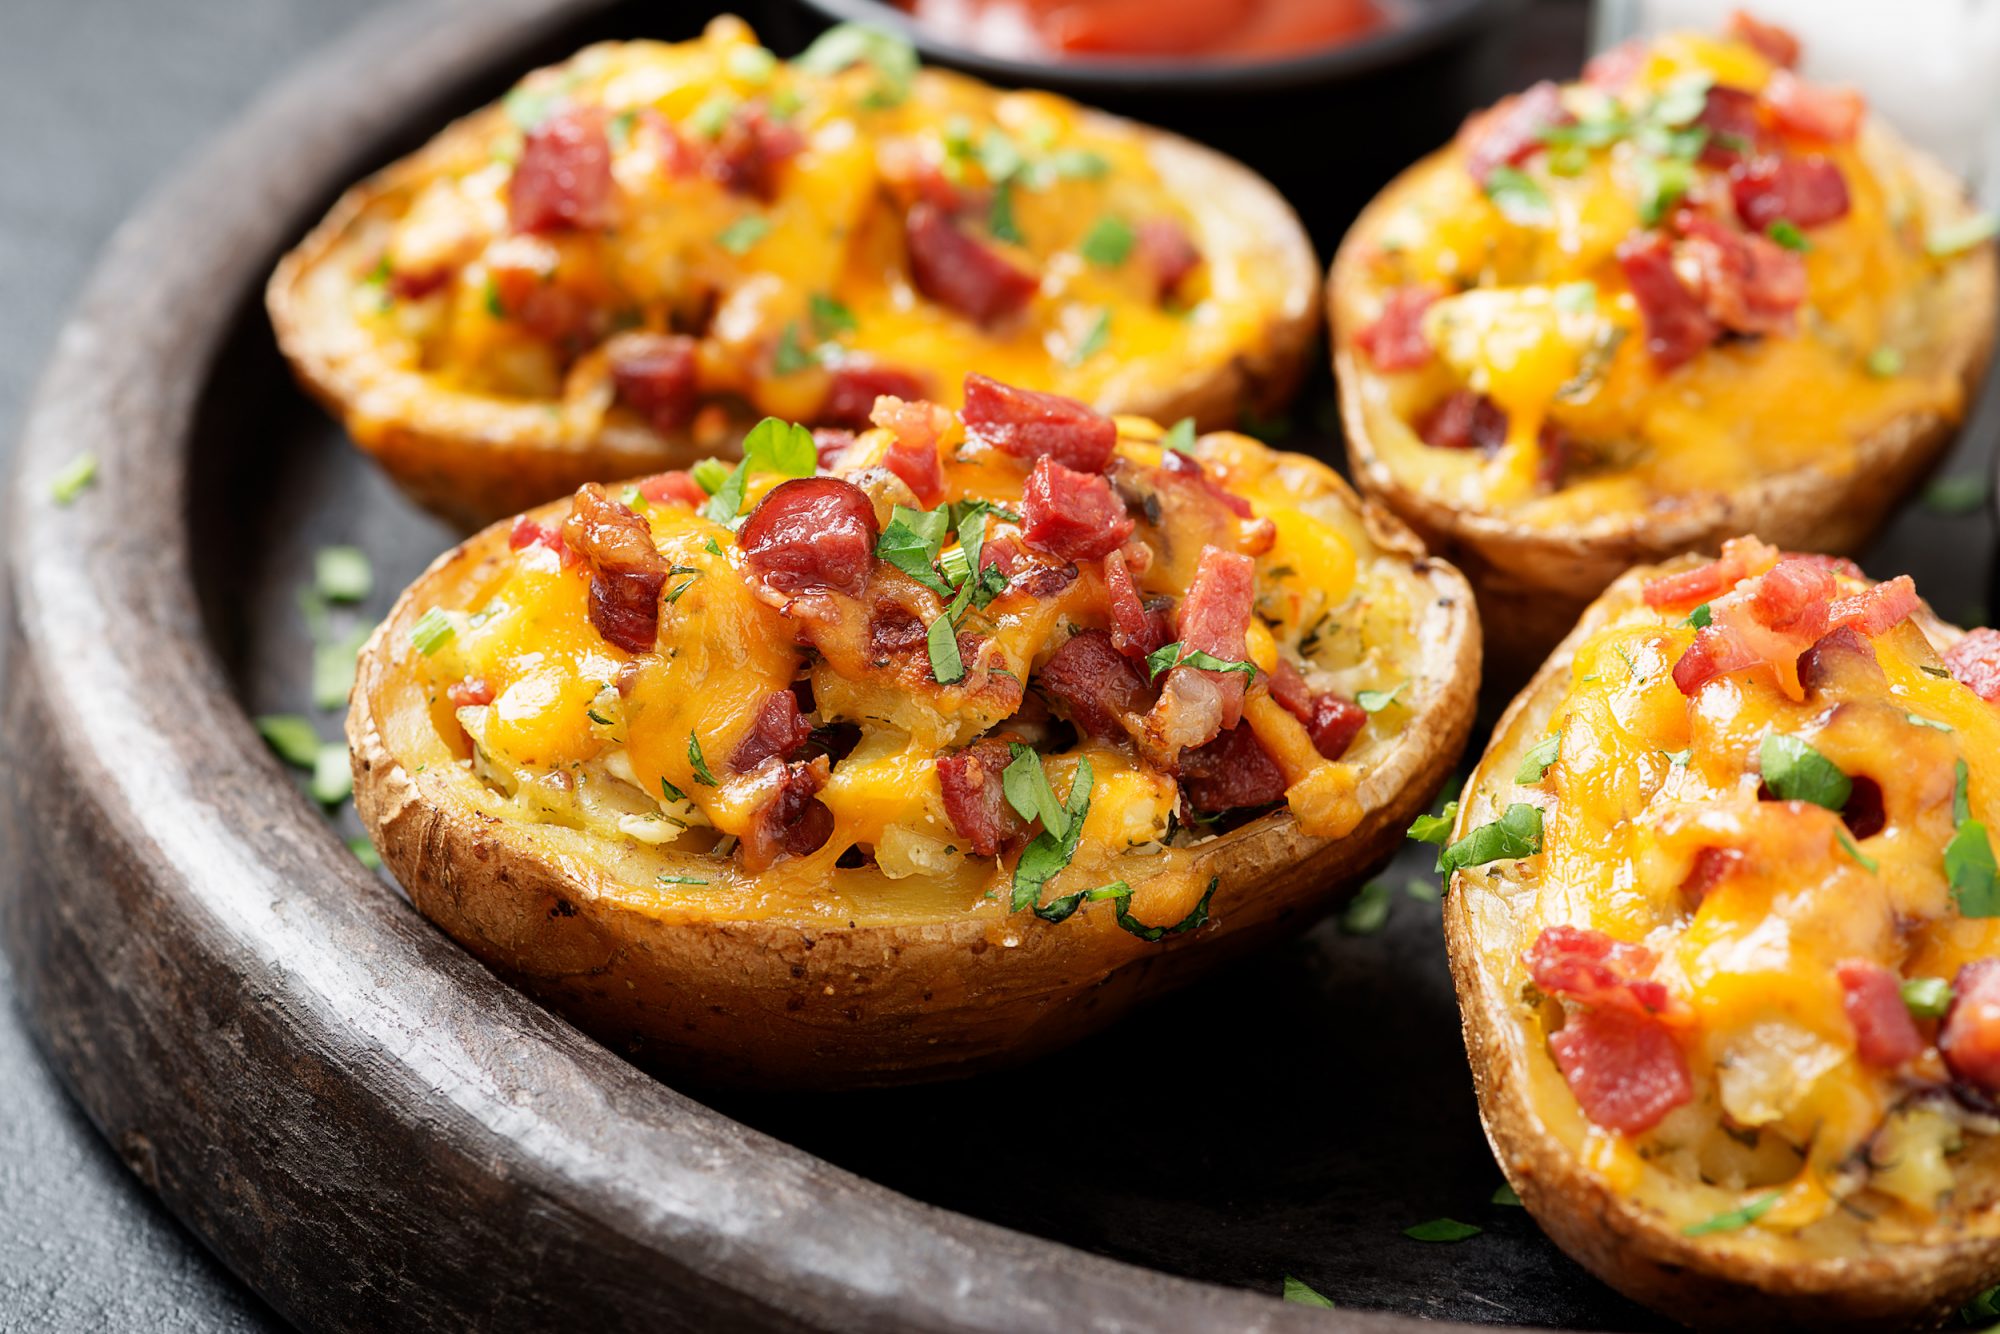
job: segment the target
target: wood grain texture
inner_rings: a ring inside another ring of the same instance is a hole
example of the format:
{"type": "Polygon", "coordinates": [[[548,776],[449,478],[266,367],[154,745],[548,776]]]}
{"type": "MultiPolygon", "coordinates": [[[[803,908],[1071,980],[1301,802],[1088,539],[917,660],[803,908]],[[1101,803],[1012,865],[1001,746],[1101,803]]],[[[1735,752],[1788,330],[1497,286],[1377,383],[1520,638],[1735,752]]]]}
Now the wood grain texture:
{"type": "Polygon", "coordinates": [[[190,580],[189,432],[217,350],[278,251],[348,178],[387,156],[497,68],[515,68],[595,3],[492,0],[397,11],[291,80],[120,231],[62,340],[27,425],[8,517],[8,674],[0,723],[0,827],[15,855],[1,873],[5,936],[26,1011],[67,1083],[134,1172],[282,1313],[310,1329],[941,1329],[1384,1330],[1410,1327],[1395,1318],[1318,1312],[1124,1266],[914,1203],[750,1130],[640,1074],[495,980],[356,864],[265,752],[221,673],[190,580]],[[48,478],[86,449],[101,460],[99,482],[67,509],[48,500],[48,478]]]}

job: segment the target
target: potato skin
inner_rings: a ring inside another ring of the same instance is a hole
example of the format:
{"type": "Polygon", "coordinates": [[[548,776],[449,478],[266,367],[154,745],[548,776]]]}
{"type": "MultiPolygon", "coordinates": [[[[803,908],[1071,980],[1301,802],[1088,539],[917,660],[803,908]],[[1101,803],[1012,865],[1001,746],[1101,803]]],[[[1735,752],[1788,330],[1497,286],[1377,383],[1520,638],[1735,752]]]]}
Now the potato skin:
{"type": "Polygon", "coordinates": [[[1473,598],[1455,569],[1426,557],[1405,528],[1343,490],[1343,499],[1362,510],[1376,545],[1418,569],[1434,594],[1418,618],[1417,707],[1404,731],[1364,775],[1357,794],[1365,815],[1351,835],[1336,841],[1302,835],[1287,810],[1270,813],[1201,847],[1195,878],[1222,877],[1207,927],[1151,944],[1122,931],[1104,905],[1051,925],[1026,913],[856,927],[826,921],[670,919],[636,909],[613,894],[600,868],[538,847],[533,826],[516,826],[471,807],[453,792],[465,774],[409,765],[391,739],[426,702],[414,679],[395,667],[414,621],[507,543],[505,525],[490,527],[441,557],[403,596],[363,651],[348,720],[358,814],[418,909],[494,969],[642,1065],[716,1084],[771,1087],[861,1087],[940,1079],[1024,1060],[1099,1029],[1139,1002],[1313,920],[1389,858],[1457,760],[1471,724],[1481,654],[1473,598]]]}
{"type": "MultiPolygon", "coordinates": [[[[1689,1239],[1636,1201],[1620,1195],[1570,1151],[1537,1113],[1529,1091],[1528,1062],[1535,1057],[1513,1012],[1517,1001],[1482,972],[1472,895],[1488,892],[1482,868],[1455,873],[1444,904],[1444,930],[1484,1130],[1502,1171],[1540,1226],[1572,1257],[1626,1295],[1695,1328],[1762,1330],[1878,1330],[1932,1327],[1991,1282],[2000,1265],[2000,1219],[1979,1234],[1838,1260],[1795,1259],[1782,1264],[1737,1250],[1727,1233],[1689,1239]]],[[[1580,645],[1639,601],[1646,580],[1704,562],[1692,555],[1623,574],[1598,598],[1504,713],[1462,794],[1454,839],[1498,814],[1499,798],[1528,750],[1543,736],[1568,687],[1571,660],[1580,645]]],[[[1921,610],[1918,617],[1935,644],[1947,646],[1962,634],[1921,610]]]]}
{"type": "MultiPolygon", "coordinates": [[[[320,223],[280,262],[266,289],[266,303],[280,346],[298,379],[415,502],[465,531],[571,492],[586,481],[612,481],[686,466],[714,454],[734,455],[755,415],[739,411],[693,432],[662,434],[631,424],[588,430],[569,424],[555,402],[506,400],[444,389],[395,369],[345,314],[353,274],[364,270],[392,224],[425,183],[491,137],[505,113],[495,105],[461,118],[421,149],[350,188],[320,223]]],[[[1209,233],[1285,278],[1286,304],[1267,313],[1262,337],[1228,361],[1179,381],[1152,384],[1129,401],[1097,402],[1098,409],[1172,422],[1191,415],[1202,430],[1233,428],[1245,413],[1274,417],[1289,404],[1305,371],[1320,322],[1319,260],[1294,211],[1269,184],[1242,164],[1178,136],[1093,111],[1089,123],[1141,135],[1157,170],[1209,233]]]]}
{"type": "MultiPolygon", "coordinates": [[[[1366,283],[1365,256],[1404,196],[1420,192],[1435,173],[1462,169],[1449,150],[1442,150],[1410,167],[1369,204],[1341,244],[1326,281],[1332,351],[1351,471],[1363,492],[1389,506],[1438,554],[1458,565],[1475,586],[1486,631],[1489,677],[1508,686],[1523,680],[1606,586],[1634,563],[1663,561],[1686,551],[1716,552],[1725,538],[1750,531],[1782,549],[1849,555],[1865,545],[1936,464],[1963,422],[1927,412],[1900,417],[1859,443],[1854,469],[1843,477],[1811,467],[1772,475],[1734,492],[1692,494],[1649,511],[1606,514],[1588,526],[1535,528],[1500,514],[1466,509],[1427,498],[1398,478],[1383,459],[1369,429],[1362,384],[1378,377],[1341,316],[1366,283]]],[[[2000,286],[1995,247],[1990,241],[1947,270],[1948,289],[1935,304],[1949,316],[1934,328],[1935,346],[1964,386],[1969,410],[1991,357],[2000,286]]],[[[1941,166],[1877,126],[1869,132],[1907,164],[1925,199],[1941,212],[1970,211],[1962,185],[1941,166]]]]}

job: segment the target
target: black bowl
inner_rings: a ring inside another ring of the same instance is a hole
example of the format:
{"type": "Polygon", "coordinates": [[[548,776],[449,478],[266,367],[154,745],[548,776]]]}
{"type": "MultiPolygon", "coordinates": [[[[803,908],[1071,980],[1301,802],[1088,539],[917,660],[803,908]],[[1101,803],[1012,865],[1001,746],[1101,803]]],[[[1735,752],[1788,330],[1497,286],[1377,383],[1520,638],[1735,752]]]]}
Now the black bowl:
{"type": "Polygon", "coordinates": [[[1524,0],[1405,0],[1391,24],[1361,40],[1289,58],[1228,61],[1150,58],[1031,60],[996,57],[943,41],[883,0],[794,0],[803,39],[814,25],[832,21],[860,22],[905,33],[928,62],[955,68],[1003,86],[1042,87],[1099,108],[1180,132],[1238,158],[1270,179],[1299,211],[1325,258],[1362,205],[1399,170],[1448,140],[1465,115],[1505,90],[1507,20],[1524,0]]]}

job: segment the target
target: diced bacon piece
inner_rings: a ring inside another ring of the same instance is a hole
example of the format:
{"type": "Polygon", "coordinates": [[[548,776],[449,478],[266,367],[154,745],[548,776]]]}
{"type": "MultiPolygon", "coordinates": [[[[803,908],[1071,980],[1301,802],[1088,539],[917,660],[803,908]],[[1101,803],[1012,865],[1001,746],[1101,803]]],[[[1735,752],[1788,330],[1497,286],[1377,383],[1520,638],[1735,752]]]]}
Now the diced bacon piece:
{"type": "Polygon", "coordinates": [[[1697,907],[1711,893],[1744,865],[1747,859],[1740,849],[1710,846],[1700,849],[1693,860],[1689,873],[1682,883],[1681,892],[1688,903],[1697,907]]]}
{"type": "Polygon", "coordinates": [[[1988,1094],[2000,1094],[2000,959],[1981,959],[1961,967],[1953,983],[1953,999],[1939,1030],[1937,1044],[1951,1073],[1988,1094]]]}
{"type": "Polygon", "coordinates": [[[1165,451],[1161,467],[1163,472],[1174,479],[1196,483],[1209,495],[1238,518],[1249,519],[1254,516],[1254,510],[1248,499],[1231,490],[1211,475],[1199,460],[1188,454],[1169,449],[1165,451]]]}
{"type": "Polygon", "coordinates": [[[648,108],[639,112],[637,122],[639,132],[651,138],[663,173],[674,179],[688,178],[701,170],[705,156],[689,138],[678,133],[669,121],[656,109],[648,108]]]}
{"type": "Polygon", "coordinates": [[[1833,574],[1818,563],[1787,557],[1755,581],[1748,591],[1747,610],[1758,624],[1785,637],[1816,642],[1828,629],[1828,606],[1837,588],[1833,574]]]}
{"type": "Polygon", "coordinates": [[[855,432],[844,428],[818,427],[812,430],[819,470],[823,472],[832,470],[838,464],[843,453],[857,442],[855,432]]]}
{"type": "Polygon", "coordinates": [[[1452,449],[1476,448],[1490,455],[1505,443],[1508,427],[1507,415],[1489,398],[1468,388],[1454,391],[1418,418],[1415,432],[1425,443],[1434,447],[1452,449]]]}
{"type": "Polygon", "coordinates": [[[871,423],[884,424],[873,418],[877,399],[886,396],[912,401],[921,400],[930,391],[926,377],[897,367],[866,361],[847,361],[831,371],[828,393],[817,415],[817,420],[839,426],[862,430],[871,423]]]}
{"type": "Polygon", "coordinates": [[[773,756],[788,761],[812,734],[813,726],[801,713],[796,695],[790,689],[773,691],[766,696],[752,722],[751,728],[737,744],[729,757],[728,768],[737,773],[748,773],[773,756]]]}
{"type": "Polygon", "coordinates": [[[945,486],[938,441],[954,422],[950,410],[930,402],[908,400],[885,392],[871,402],[872,423],[891,432],[894,438],[884,455],[883,464],[905,482],[924,507],[934,507],[944,498],[945,486]]]}
{"type": "Polygon", "coordinates": [[[632,653],[651,652],[657,640],[660,592],[671,567],[653,543],[650,525],[630,508],[608,496],[602,486],[592,482],[578,489],[563,528],[563,541],[587,560],[591,570],[588,614],[592,625],[607,642],[632,653]]]}
{"type": "Polygon", "coordinates": [[[557,252],[545,238],[515,235],[495,244],[487,252],[487,270],[491,285],[491,298],[501,318],[520,326],[532,336],[577,354],[598,341],[606,325],[606,313],[590,294],[560,280],[557,252]]]}
{"type": "Polygon", "coordinates": [[[920,202],[910,207],[906,219],[906,241],[913,284],[927,297],[984,327],[996,324],[1021,311],[1040,287],[1038,278],[988,246],[966,234],[950,217],[929,203],[920,202]]]}
{"type": "Polygon", "coordinates": [[[1695,290],[1710,319],[1727,329],[1744,334],[1783,333],[1793,328],[1795,313],[1807,294],[1807,274],[1802,256],[1761,235],[1739,232],[1705,217],[1694,217],[1685,222],[1681,254],[1696,273],[1695,290]]]}
{"type": "Polygon", "coordinates": [[[1563,1028],[1549,1039],[1549,1049],[1585,1116],[1597,1126],[1631,1135],[1641,1134],[1659,1123],[1666,1114],[1691,1100],[1692,1086],[1684,1053],[1672,1032],[1660,1020],[1619,1011],[1587,1010],[1568,1016],[1563,1028]]]}
{"type": "Polygon", "coordinates": [[[1625,240],[1616,254],[1645,324],[1646,348],[1656,367],[1665,373],[1685,363],[1713,343],[1721,332],[1696,295],[1684,284],[1674,270],[1672,244],[1658,233],[1643,233],[1625,240]]]}
{"type": "Polygon", "coordinates": [[[1749,45],[1774,64],[1784,68],[1794,68],[1800,60],[1801,48],[1798,40],[1787,28],[1763,22],[1742,9],[1731,11],[1725,26],[1727,35],[1749,45]]]}
{"type": "Polygon", "coordinates": [[[617,398],[644,417],[657,433],[667,435],[683,429],[692,419],[699,404],[698,370],[696,340],[689,336],[629,332],[614,336],[604,346],[617,398]]]}
{"type": "Polygon", "coordinates": [[[1822,87],[1798,78],[1789,71],[1781,69],[1775,73],[1764,90],[1764,100],[1781,127],[1797,134],[1831,142],[1848,142],[1855,138],[1867,105],[1861,94],[1851,89],[1822,87]]]}
{"type": "Polygon", "coordinates": [[[446,698],[454,709],[490,704],[495,697],[492,688],[482,678],[468,676],[446,688],[446,698]]]}
{"type": "Polygon", "coordinates": [[[745,106],[729,119],[704,161],[704,172],[729,192],[769,202],[777,195],[779,169],[804,148],[804,139],[797,129],[771,118],[761,106],[745,106]]]}
{"type": "Polygon", "coordinates": [[[1327,760],[1338,760],[1345,754],[1367,721],[1367,713],[1356,704],[1332,692],[1322,692],[1312,698],[1310,716],[1305,721],[1316,750],[1327,760]]]}
{"type": "Polygon", "coordinates": [[[1375,320],[1361,329],[1355,336],[1355,343],[1379,369],[1393,372],[1415,370],[1427,365],[1434,357],[1434,350],[1423,329],[1423,316],[1441,294],[1437,288],[1428,284],[1410,283],[1396,287],[1388,293],[1375,320]]]}
{"type": "Polygon", "coordinates": [[[449,283],[455,271],[450,265],[444,265],[417,271],[397,270],[388,275],[387,291],[397,300],[420,300],[440,290],[449,283]]]}
{"type": "Polygon", "coordinates": [[[1633,38],[1590,58],[1583,68],[1583,82],[1595,88],[1615,92],[1625,87],[1637,72],[1646,55],[1645,44],[1641,39],[1633,38]]]}
{"type": "Polygon", "coordinates": [[[877,660],[891,659],[920,649],[925,645],[928,628],[924,621],[897,602],[884,599],[876,603],[868,624],[868,643],[870,658],[877,660]]]}
{"type": "Polygon", "coordinates": [[[1849,690],[1865,689],[1884,681],[1884,675],[1869,640],[1851,626],[1841,625],[1822,636],[1796,661],[1800,683],[1809,693],[1822,694],[1841,691],[1842,683],[1850,683],[1849,690]]]}
{"type": "Polygon", "coordinates": [[[1023,489],[1021,537],[1029,546],[1068,562],[1098,559],[1122,545],[1133,532],[1135,524],[1103,475],[1076,471],[1062,466],[1052,454],[1039,457],[1023,489]]]}
{"type": "Polygon", "coordinates": [[[1694,642],[1676,663],[1671,676],[1683,695],[1692,697],[1705,685],[1719,677],[1757,665],[1765,660],[1746,644],[1740,635],[1727,627],[1711,626],[1697,631],[1694,642]]]}
{"type": "Polygon", "coordinates": [[[1181,285],[1202,263],[1202,255],[1182,225],[1174,220],[1161,218],[1141,222],[1135,230],[1135,251],[1138,261],[1153,276],[1157,298],[1164,301],[1174,296],[1181,285]]]}
{"type": "Polygon", "coordinates": [[[1037,599],[1054,598],[1079,577],[1076,566],[1067,562],[1051,563],[1030,552],[1017,538],[1005,534],[988,539],[982,547],[981,568],[996,567],[1008,578],[1010,592],[1016,591],[1037,599]]]}
{"type": "Polygon", "coordinates": [[[1052,705],[1082,732],[1097,739],[1121,739],[1130,733],[1124,721],[1128,715],[1145,715],[1155,698],[1141,668],[1116,648],[1109,633],[1091,628],[1073,634],[1046,662],[1035,679],[1052,705]]]}
{"type": "Polygon", "coordinates": [[[974,372],[965,376],[963,420],[969,438],[1010,455],[1030,461],[1047,454],[1069,469],[1101,474],[1114,456],[1118,432],[1113,419],[1072,398],[1009,386],[974,372]]]}
{"type": "Polygon", "coordinates": [[[1725,167],[1760,148],[1767,140],[1756,94],[1744,89],[1717,85],[1707,91],[1703,109],[1692,124],[1708,131],[1708,139],[1702,150],[1702,162],[1712,166],[1725,167]]]}
{"type": "Polygon", "coordinates": [[[1679,1017],[1685,1010],[1664,984],[1649,977],[1656,961],[1651,951],[1642,946],[1618,941],[1600,931],[1560,924],[1543,929],[1526,955],[1532,979],[1543,992],[1599,1010],[1620,1010],[1634,1015],[1679,1017]]]}
{"type": "Polygon", "coordinates": [[[509,538],[510,549],[518,552],[533,546],[542,546],[555,553],[566,567],[578,559],[565,542],[560,528],[544,525],[522,514],[515,519],[509,538]]]}
{"type": "Polygon", "coordinates": [[[611,151],[600,109],[571,106],[553,112],[527,134],[508,189],[509,224],[515,232],[537,232],[598,229],[609,226],[614,219],[614,185],[611,169],[611,151]]]}
{"type": "Polygon", "coordinates": [[[827,780],[831,765],[824,755],[809,761],[796,761],[784,766],[783,776],[773,792],[758,809],[741,841],[740,853],[745,869],[755,872],[766,869],[787,855],[803,857],[821,848],[833,832],[835,820],[831,810],[815,796],[827,780]]]}
{"type": "Polygon", "coordinates": [[[1466,166],[1475,181],[1483,186],[1494,169],[1504,165],[1518,165],[1544,147],[1543,131],[1573,121],[1573,117],[1562,107],[1559,86],[1545,79],[1517,95],[1503,99],[1492,108],[1469,119],[1458,135],[1466,153],[1466,166]]]}
{"type": "MultiPolygon", "coordinates": [[[[1178,627],[1183,656],[1199,651],[1226,662],[1245,661],[1247,634],[1254,597],[1254,562],[1250,557],[1210,545],[1203,548],[1185,598],[1179,610],[1178,627]]],[[[1220,690],[1221,728],[1233,728],[1240,716],[1246,681],[1241,672],[1203,672],[1220,690]]],[[[1174,674],[1202,671],[1182,664],[1171,669],[1174,674]]]]}
{"type": "Polygon", "coordinates": [[[688,472],[676,470],[653,475],[638,482],[639,494],[649,502],[656,504],[680,503],[693,507],[701,507],[709,496],[688,472]]]}
{"type": "Polygon", "coordinates": [[[2000,702],[2000,630],[1982,627],[1970,630],[1943,655],[1943,662],[1953,677],[1983,699],[1990,702],[2000,702]]]}
{"type": "Polygon", "coordinates": [[[1831,603],[1829,621],[1832,626],[1850,626],[1870,637],[1879,636],[1907,619],[1922,604],[1910,575],[1899,575],[1854,594],[1839,598],[1831,603]]]}
{"type": "Polygon", "coordinates": [[[1765,233],[1775,221],[1785,220],[1801,228],[1815,227],[1842,218],[1850,211],[1850,196],[1843,172],[1837,164],[1818,153],[1801,156],[1761,156],[1738,163],[1730,172],[1730,191],[1737,215],[1753,232],[1765,233]]]}
{"type": "Polygon", "coordinates": [[[1727,539],[1720,559],[1694,569],[1663,576],[1647,581],[1642,590],[1643,599],[1648,606],[1659,608],[1696,605],[1726,594],[1744,579],[1772,568],[1783,555],[1778,550],[1753,537],[1727,539]]]}
{"type": "Polygon", "coordinates": [[[1857,1055],[1864,1065],[1882,1069],[1894,1069],[1914,1059],[1923,1049],[1924,1041],[1901,995],[1899,976],[1879,964],[1866,959],[1848,959],[1837,964],[1834,971],[1843,991],[1843,1004],[1848,1019],[1855,1031],[1857,1055]]]}
{"type": "Polygon", "coordinates": [[[1197,810],[1211,813],[1270,804],[1283,799],[1287,786],[1281,771],[1249,726],[1236,726],[1222,732],[1207,744],[1182,752],[1179,763],[1179,780],[1187,801],[1197,810]]]}
{"type": "Polygon", "coordinates": [[[1267,679],[1267,689],[1273,699],[1302,723],[1310,726],[1312,718],[1312,694],[1298,669],[1287,659],[1280,657],[1276,667],[1267,679]]]}
{"type": "Polygon", "coordinates": [[[867,579],[879,530],[872,500],[858,487],[845,479],[819,476],[786,481],[770,491],[745,521],[737,538],[751,570],[770,588],[789,595],[826,589],[858,596],[867,579]]]}
{"type": "Polygon", "coordinates": [[[1012,757],[1007,743],[988,737],[957,753],[939,757],[935,762],[946,815],[973,855],[988,857],[1001,856],[1027,841],[1032,825],[1018,814],[1005,797],[1002,775],[1012,757]]]}
{"type": "Polygon", "coordinates": [[[1167,643],[1170,633],[1163,616],[1146,608],[1140,595],[1123,551],[1112,551],[1104,557],[1103,568],[1112,622],[1111,641],[1118,651],[1130,657],[1143,657],[1167,643]]]}

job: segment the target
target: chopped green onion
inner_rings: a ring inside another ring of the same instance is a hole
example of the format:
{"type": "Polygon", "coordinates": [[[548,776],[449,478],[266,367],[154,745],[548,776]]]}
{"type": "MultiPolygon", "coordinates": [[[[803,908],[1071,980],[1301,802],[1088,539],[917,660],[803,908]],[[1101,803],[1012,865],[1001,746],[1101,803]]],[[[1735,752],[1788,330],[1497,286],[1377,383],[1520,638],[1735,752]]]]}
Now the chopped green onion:
{"type": "Polygon", "coordinates": [[[1101,308],[1081,340],[1070,352],[1066,358],[1066,364],[1073,368],[1087,361],[1103,350],[1109,340],[1111,321],[1111,311],[1107,308],[1101,308]]]}
{"type": "Polygon", "coordinates": [[[315,554],[315,585],[321,596],[332,602],[358,602],[364,600],[372,590],[372,569],[368,556],[356,546],[337,545],[320,548],[315,554]]]}
{"type": "Polygon", "coordinates": [[[379,853],[366,835],[355,835],[346,840],[349,850],[363,866],[372,871],[379,871],[383,865],[379,853]]]}
{"type": "Polygon", "coordinates": [[[1172,425],[1161,438],[1163,448],[1184,454],[1193,455],[1196,438],[1196,427],[1193,417],[1183,417],[1172,425]]]}
{"type": "Polygon", "coordinates": [[[1933,229],[1926,240],[1926,252],[1934,257],[1948,257],[1980,245],[2000,233],[2000,219],[1989,213],[1982,213],[1933,229]]]}
{"type": "Polygon", "coordinates": [[[1514,167],[1500,166],[1492,169],[1485,180],[1484,190],[1488,198],[1511,220],[1518,222],[1538,222],[1547,218],[1551,211],[1550,200],[1540,185],[1528,174],[1514,167]]]}
{"type": "Polygon", "coordinates": [[[1959,516],[1971,514],[1979,510],[1984,504],[1988,493],[1985,478],[1975,475],[1962,475],[1936,479],[1927,486],[1921,498],[1925,508],[1942,515],[1959,516]]]}
{"type": "Polygon", "coordinates": [[[663,797],[669,802],[684,802],[688,800],[684,791],[662,776],[660,783],[663,797]]]}
{"type": "Polygon", "coordinates": [[[1698,628],[1708,628],[1712,623],[1712,614],[1710,604],[1705,602],[1693,609],[1683,621],[1683,625],[1698,628]]]}
{"type": "Polygon", "coordinates": [[[313,769],[321,743],[312,722],[302,715],[261,715],[254,720],[257,730],[274,752],[287,763],[298,768],[313,769]]]}
{"type": "Polygon", "coordinates": [[[413,647],[424,656],[432,656],[455,636],[456,628],[439,608],[428,609],[411,630],[410,641],[413,647]]]}
{"type": "Polygon", "coordinates": [[[1941,1019],[1949,1008],[1952,998],[1952,985],[1947,979],[1937,977],[1904,979],[1900,985],[1900,994],[1909,1012],[1917,1018],[1941,1019]]]}
{"type": "Polygon", "coordinates": [[[1789,250],[1802,253],[1810,250],[1810,243],[1799,228],[1788,219],[1780,218],[1770,223],[1766,231],[1771,240],[1789,250]]]}
{"type": "Polygon", "coordinates": [[[718,459],[711,457],[700,460],[690,469],[691,476],[702,489],[712,496],[716,493],[728,478],[731,467],[718,459]]]}
{"type": "Polygon", "coordinates": [[[1781,1197],[1781,1192],[1771,1192],[1738,1209],[1725,1212],[1702,1222],[1685,1226],[1681,1235],[1688,1237],[1697,1237],[1723,1232],[1740,1230],[1749,1226],[1775,1206],[1781,1197]]]}
{"type": "Polygon", "coordinates": [[[2000,874],[1987,830],[1982,822],[1971,818],[1968,787],[1969,771],[1964,759],[1959,759],[1956,765],[1954,813],[1958,828],[1943,852],[1944,870],[1962,916],[1973,918],[2000,917],[2000,874]]]}
{"type": "Polygon", "coordinates": [[[1361,888],[1343,910],[1340,919],[1341,931],[1351,935],[1370,935],[1379,932],[1386,924],[1393,907],[1393,900],[1387,886],[1379,882],[1369,882],[1361,888]]]}
{"type": "Polygon", "coordinates": [[[712,882],[706,878],[680,874],[661,873],[655,877],[656,883],[664,885],[706,885],[712,882]]]}
{"type": "Polygon", "coordinates": [[[1130,225],[1118,217],[1108,214],[1098,219],[1079,245],[1079,253],[1085,260],[1100,267],[1114,268],[1124,263],[1135,244],[1136,234],[1130,225]]]}
{"type": "Polygon", "coordinates": [[[1866,369],[1869,374],[1877,378],[1891,378],[1901,373],[1905,365],[1905,358],[1899,350],[1891,346],[1882,345],[1872,351],[1866,361],[1866,369]]]}
{"type": "Polygon", "coordinates": [[[337,805],[351,795],[353,786],[352,771],[348,748],[344,742],[329,742],[319,746],[316,752],[308,787],[310,795],[321,804],[329,806],[337,805]]]}
{"type": "Polygon", "coordinates": [[[797,323],[788,321],[782,328],[773,353],[772,368],[774,373],[781,376],[791,375],[811,367],[815,361],[801,344],[797,323]]]}
{"type": "Polygon", "coordinates": [[[725,251],[736,256],[743,256],[768,234],[772,225],[767,218],[757,215],[748,215],[732,223],[716,235],[716,243],[725,251]]]}
{"type": "Polygon", "coordinates": [[[833,297],[816,293],[809,297],[809,318],[815,334],[822,340],[831,339],[844,332],[851,332],[858,329],[858,321],[848,306],[833,297]]]}
{"type": "Polygon", "coordinates": [[[1386,690],[1361,690],[1356,693],[1355,702],[1364,712],[1372,715],[1379,712],[1393,702],[1400,691],[1408,682],[1404,681],[1386,690]]]}
{"type": "Polygon", "coordinates": [[[99,465],[94,453],[85,452],[74,456],[49,482],[49,494],[57,505],[66,506],[72,504],[96,480],[99,465]]]}
{"type": "Polygon", "coordinates": [[[1906,721],[1912,724],[1931,728],[1944,733],[1952,733],[1955,729],[1949,724],[1914,713],[1905,713],[1906,721]]]}
{"type": "Polygon", "coordinates": [[[867,65],[876,77],[867,101],[873,107],[891,107],[901,104],[910,94],[920,64],[914,47],[904,38],[887,30],[854,23],[840,23],[821,34],[793,62],[806,73],[829,76],[857,65],[867,65]]]}
{"type": "Polygon", "coordinates": [[[777,58],[771,51],[761,46],[739,46],[729,52],[726,63],[728,71],[732,76],[756,84],[762,84],[768,81],[775,69],[777,58]]]}

